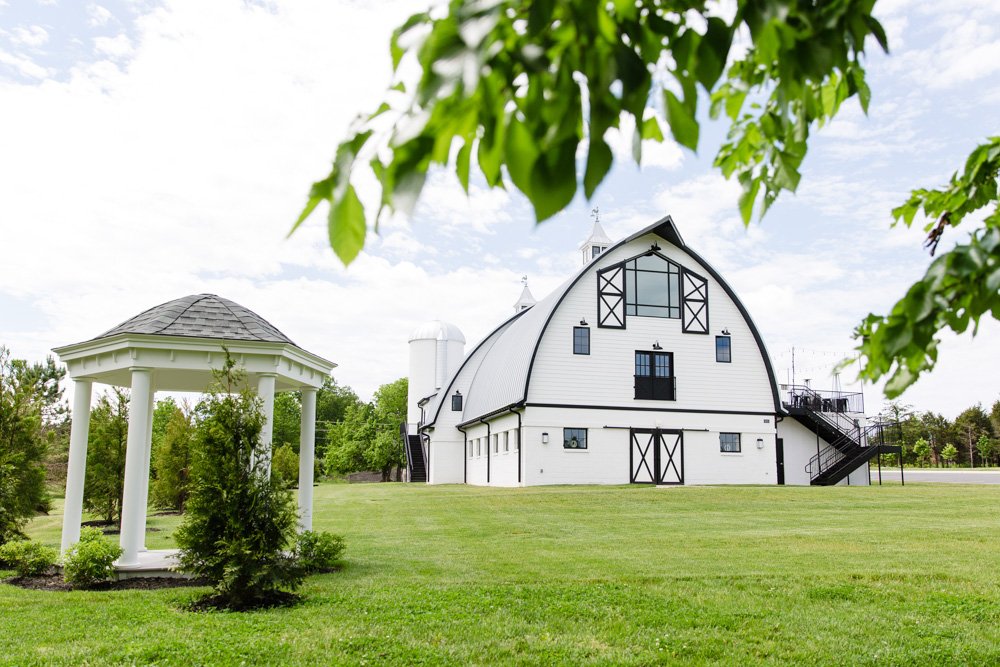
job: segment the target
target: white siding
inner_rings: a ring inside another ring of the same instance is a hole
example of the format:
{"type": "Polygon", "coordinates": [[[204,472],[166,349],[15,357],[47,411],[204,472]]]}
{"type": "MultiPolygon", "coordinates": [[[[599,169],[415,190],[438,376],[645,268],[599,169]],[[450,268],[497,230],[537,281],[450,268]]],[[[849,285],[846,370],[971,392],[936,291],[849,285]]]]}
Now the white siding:
{"type": "Polygon", "coordinates": [[[630,428],[684,430],[684,484],[776,484],[775,428],[773,418],[749,415],[636,412],[624,410],[588,410],[561,408],[529,408],[523,418],[524,444],[524,462],[523,483],[527,485],[554,484],[627,484],[630,480],[630,428]],[[588,448],[582,451],[563,449],[563,428],[587,428],[588,448]],[[720,453],[719,432],[740,432],[742,448],[740,454],[720,453]],[[542,433],[549,433],[549,444],[542,444],[542,433]],[[755,442],[760,437],[763,447],[758,449],[755,442]]]}
{"type": "Polygon", "coordinates": [[[657,236],[649,234],[603,255],[592,264],[602,268],[644,252],[655,240],[661,247],[660,252],[679,264],[706,277],[709,285],[709,335],[682,334],[680,319],[629,316],[625,330],[598,327],[596,275],[592,270],[572,287],[556,311],[543,335],[532,370],[528,394],[529,403],[640,407],[680,410],[711,410],[774,413],[772,390],[765,363],[749,326],[719,283],[689,256],[657,236]],[[634,400],[634,351],[650,351],[657,340],[665,352],[673,352],[677,401],[634,400]],[[585,318],[591,329],[591,355],[573,355],[572,330],[585,318]],[[731,333],[732,363],[716,363],[715,338],[724,328],[731,333]]]}

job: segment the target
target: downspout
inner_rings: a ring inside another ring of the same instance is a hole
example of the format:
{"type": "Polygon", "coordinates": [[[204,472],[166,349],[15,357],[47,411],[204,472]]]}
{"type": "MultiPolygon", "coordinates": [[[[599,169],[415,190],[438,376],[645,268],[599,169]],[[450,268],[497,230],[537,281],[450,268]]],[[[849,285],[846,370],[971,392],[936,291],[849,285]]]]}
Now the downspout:
{"type": "Polygon", "coordinates": [[[488,486],[490,482],[491,468],[490,460],[491,458],[491,449],[492,445],[491,440],[491,428],[489,423],[484,419],[480,419],[478,423],[484,424],[487,429],[487,460],[486,481],[488,486]]]}
{"type": "Polygon", "coordinates": [[[517,434],[518,458],[518,475],[517,479],[519,486],[522,481],[522,446],[523,442],[522,433],[522,413],[515,410],[518,420],[517,434]]]}
{"type": "Polygon", "coordinates": [[[463,483],[467,485],[468,448],[468,443],[467,434],[464,428],[456,425],[456,428],[463,433],[463,483]]]}

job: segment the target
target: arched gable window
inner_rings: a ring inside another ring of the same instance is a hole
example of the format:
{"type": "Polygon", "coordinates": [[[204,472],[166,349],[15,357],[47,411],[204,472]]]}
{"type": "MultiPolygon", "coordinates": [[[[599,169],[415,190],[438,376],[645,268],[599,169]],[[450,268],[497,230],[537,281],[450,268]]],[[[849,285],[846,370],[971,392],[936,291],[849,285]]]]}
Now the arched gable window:
{"type": "Polygon", "coordinates": [[[680,285],[680,266],[655,252],[628,260],[625,264],[626,300],[626,315],[671,318],[680,318],[681,308],[680,285]]]}
{"type": "Polygon", "coordinates": [[[598,328],[626,329],[627,316],[655,317],[681,319],[681,331],[687,334],[708,334],[708,280],[657,252],[655,247],[651,251],[597,271],[598,328]]]}

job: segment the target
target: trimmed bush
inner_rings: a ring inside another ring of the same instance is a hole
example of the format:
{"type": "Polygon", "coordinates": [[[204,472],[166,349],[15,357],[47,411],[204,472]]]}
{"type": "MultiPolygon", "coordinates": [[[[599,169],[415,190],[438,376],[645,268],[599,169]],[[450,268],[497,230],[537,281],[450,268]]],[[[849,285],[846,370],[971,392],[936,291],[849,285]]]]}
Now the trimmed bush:
{"type": "Polygon", "coordinates": [[[35,576],[45,573],[49,568],[55,564],[58,554],[56,550],[34,541],[21,540],[10,542],[0,546],[0,563],[5,563],[14,569],[17,575],[22,577],[35,576]]]}
{"type": "Polygon", "coordinates": [[[342,536],[326,532],[305,531],[297,537],[296,554],[300,566],[308,573],[313,573],[327,571],[333,568],[339,561],[346,547],[345,541],[342,536]]]}
{"type": "Polygon", "coordinates": [[[290,444],[284,444],[274,450],[271,466],[272,472],[272,477],[274,481],[286,487],[291,487],[296,485],[298,480],[298,473],[299,459],[298,455],[290,444]]]}
{"type": "Polygon", "coordinates": [[[112,578],[115,574],[114,561],[122,554],[122,549],[105,538],[100,530],[90,527],[86,527],[81,530],[80,541],[71,547],[67,552],[64,559],[64,579],[75,587],[88,587],[112,578]]]}

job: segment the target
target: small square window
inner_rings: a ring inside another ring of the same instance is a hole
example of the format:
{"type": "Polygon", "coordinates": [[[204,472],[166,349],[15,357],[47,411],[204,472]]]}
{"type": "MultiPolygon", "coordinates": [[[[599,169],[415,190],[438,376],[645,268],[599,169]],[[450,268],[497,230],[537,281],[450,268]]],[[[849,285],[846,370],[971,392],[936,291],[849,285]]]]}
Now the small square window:
{"type": "Polygon", "coordinates": [[[720,433],[720,451],[730,453],[740,453],[741,451],[740,433],[720,433]]]}
{"type": "Polygon", "coordinates": [[[451,407],[452,411],[462,411],[463,398],[460,392],[456,392],[451,398],[451,407]]]}
{"type": "Polygon", "coordinates": [[[574,327],[573,332],[573,353],[579,355],[590,355],[590,329],[587,327],[574,327]]]}
{"type": "Polygon", "coordinates": [[[727,336],[716,336],[716,361],[722,363],[731,363],[731,337],[727,336]]]}
{"type": "Polygon", "coordinates": [[[573,428],[564,428],[564,449],[587,449],[587,429],[573,428]]]}

